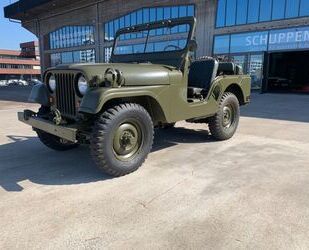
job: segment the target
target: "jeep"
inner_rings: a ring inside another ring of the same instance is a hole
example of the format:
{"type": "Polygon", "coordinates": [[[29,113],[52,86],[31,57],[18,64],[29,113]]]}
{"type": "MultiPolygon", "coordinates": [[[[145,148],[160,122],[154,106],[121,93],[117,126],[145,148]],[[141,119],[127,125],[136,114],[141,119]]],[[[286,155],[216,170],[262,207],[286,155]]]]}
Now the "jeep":
{"type": "Polygon", "coordinates": [[[19,120],[33,127],[42,143],[54,150],[63,151],[72,149],[81,144],[86,144],[90,145],[91,154],[97,167],[109,175],[119,177],[136,171],[144,162],[152,148],[154,136],[154,128],[173,127],[176,122],[184,120],[191,122],[208,124],[211,135],[218,140],[227,140],[233,136],[238,127],[240,114],[240,106],[250,103],[251,83],[251,77],[243,74],[241,68],[233,63],[225,62],[220,62],[213,58],[208,57],[192,60],[197,47],[194,37],[196,23],[196,19],[192,17],[181,18],[149,23],[119,30],[115,36],[110,63],[102,63],[59,65],[45,71],[44,76],[44,83],[34,86],[28,100],[42,105],[37,112],[27,110],[18,113],[19,120]]]}

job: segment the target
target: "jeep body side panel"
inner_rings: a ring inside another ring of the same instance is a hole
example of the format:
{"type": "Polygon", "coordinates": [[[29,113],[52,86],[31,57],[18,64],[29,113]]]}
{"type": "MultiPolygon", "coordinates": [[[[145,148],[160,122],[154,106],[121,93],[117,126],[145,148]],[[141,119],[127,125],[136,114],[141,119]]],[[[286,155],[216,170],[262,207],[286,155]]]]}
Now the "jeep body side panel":
{"type": "MultiPolygon", "coordinates": [[[[250,77],[245,75],[227,76],[220,76],[215,79],[210,90],[207,98],[203,100],[197,101],[192,103],[188,103],[187,98],[187,83],[188,79],[187,74],[183,75],[181,71],[173,70],[169,72],[169,81],[170,85],[159,85],[159,81],[156,85],[148,86],[148,82],[142,86],[123,87],[117,88],[98,88],[90,90],[83,98],[80,108],[80,112],[92,114],[96,114],[100,112],[108,101],[115,100],[119,100],[129,98],[134,101],[134,97],[152,97],[161,107],[151,107],[154,109],[159,108],[164,112],[165,120],[160,122],[174,122],[199,117],[209,117],[213,115],[217,112],[219,100],[229,86],[236,85],[241,89],[243,100],[240,100],[241,103],[247,103],[250,96],[250,77]]],[[[161,74],[162,76],[166,73],[157,71],[153,74],[161,74]]],[[[134,81],[130,80],[133,84],[134,81]]]]}
{"type": "MultiPolygon", "coordinates": [[[[213,83],[211,88],[206,99],[201,100],[197,100],[191,103],[187,99],[188,83],[187,74],[183,76],[178,75],[174,73],[174,77],[171,77],[170,93],[171,105],[171,114],[169,122],[173,122],[195,118],[201,117],[206,118],[214,115],[218,110],[219,101],[226,90],[231,86],[238,86],[242,93],[243,99],[239,102],[244,104],[247,103],[250,96],[250,76],[243,75],[229,76],[223,76],[217,77],[213,83]]],[[[172,75],[173,73],[169,74],[172,75]]]]}
{"type": "Polygon", "coordinates": [[[232,86],[238,86],[241,91],[243,100],[239,100],[241,104],[245,104],[249,103],[251,94],[251,77],[248,75],[229,75],[225,76],[221,76],[217,77],[213,85],[209,94],[212,95],[216,95],[214,92],[216,91],[216,87],[219,87],[220,91],[220,94],[219,99],[221,98],[224,93],[225,92],[232,86]]]}

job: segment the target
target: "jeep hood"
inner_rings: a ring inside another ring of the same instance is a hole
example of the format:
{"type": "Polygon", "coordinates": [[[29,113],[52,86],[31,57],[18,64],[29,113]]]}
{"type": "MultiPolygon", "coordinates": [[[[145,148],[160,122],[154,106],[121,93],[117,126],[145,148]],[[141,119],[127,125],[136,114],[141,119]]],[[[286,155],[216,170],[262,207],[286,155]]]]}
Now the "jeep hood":
{"type": "Polygon", "coordinates": [[[89,79],[89,80],[93,77],[98,76],[102,79],[104,79],[104,75],[107,69],[111,68],[117,70],[121,71],[125,81],[124,86],[135,86],[158,85],[166,85],[170,84],[169,77],[169,73],[176,70],[178,71],[175,67],[163,65],[159,65],[147,63],[137,64],[132,63],[128,64],[122,63],[112,63],[108,64],[80,64],[64,65],[60,65],[51,70],[69,70],[80,71],[84,73],[89,79]]]}

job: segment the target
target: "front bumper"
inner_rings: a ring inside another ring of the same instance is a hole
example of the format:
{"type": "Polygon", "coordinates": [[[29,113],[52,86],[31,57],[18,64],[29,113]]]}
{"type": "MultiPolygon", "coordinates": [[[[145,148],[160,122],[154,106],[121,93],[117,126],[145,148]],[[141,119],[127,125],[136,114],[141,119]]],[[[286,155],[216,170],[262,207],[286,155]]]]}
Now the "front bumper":
{"type": "Polygon", "coordinates": [[[25,111],[23,112],[18,112],[18,120],[26,124],[31,126],[35,129],[38,129],[66,140],[76,143],[77,141],[77,129],[69,127],[55,125],[55,124],[49,121],[39,118],[34,115],[30,115],[32,114],[36,114],[33,112],[25,111]]]}

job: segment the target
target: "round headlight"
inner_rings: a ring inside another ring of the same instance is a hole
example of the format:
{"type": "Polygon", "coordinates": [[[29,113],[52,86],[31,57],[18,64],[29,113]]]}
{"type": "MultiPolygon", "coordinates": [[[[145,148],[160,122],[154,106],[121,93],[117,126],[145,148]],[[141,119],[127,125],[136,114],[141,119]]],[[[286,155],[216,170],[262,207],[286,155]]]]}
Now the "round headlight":
{"type": "Polygon", "coordinates": [[[78,80],[77,85],[79,93],[83,96],[85,95],[88,89],[88,85],[87,81],[84,76],[80,76],[78,80]]]}
{"type": "Polygon", "coordinates": [[[54,75],[52,75],[49,77],[48,84],[49,88],[51,92],[55,92],[56,88],[56,80],[54,75]]]}

